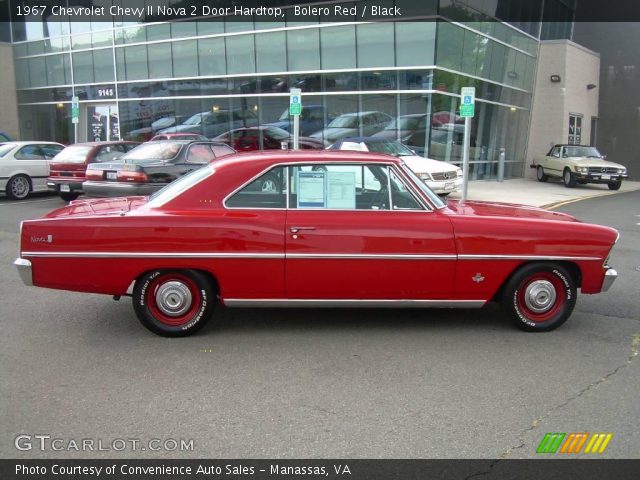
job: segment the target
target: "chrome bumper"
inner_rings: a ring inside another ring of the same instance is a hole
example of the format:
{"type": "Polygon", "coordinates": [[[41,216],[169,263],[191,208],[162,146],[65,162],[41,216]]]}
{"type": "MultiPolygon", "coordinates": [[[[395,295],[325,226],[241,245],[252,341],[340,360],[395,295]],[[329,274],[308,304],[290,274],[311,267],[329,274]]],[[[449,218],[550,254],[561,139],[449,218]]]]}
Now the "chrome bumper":
{"type": "Polygon", "coordinates": [[[33,286],[32,269],[32,265],[30,261],[22,258],[19,258],[14,261],[14,265],[15,265],[18,271],[20,277],[24,284],[28,286],[33,286]]]}
{"type": "Polygon", "coordinates": [[[610,267],[606,270],[605,274],[602,287],[602,291],[604,292],[608,291],[618,276],[617,271],[610,267]]]}

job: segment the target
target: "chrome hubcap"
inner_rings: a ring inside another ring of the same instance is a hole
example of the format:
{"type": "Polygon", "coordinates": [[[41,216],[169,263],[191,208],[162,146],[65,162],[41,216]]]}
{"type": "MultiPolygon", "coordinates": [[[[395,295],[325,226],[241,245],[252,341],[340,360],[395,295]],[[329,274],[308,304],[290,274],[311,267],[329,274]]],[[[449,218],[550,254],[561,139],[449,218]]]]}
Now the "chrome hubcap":
{"type": "Polygon", "coordinates": [[[28,181],[24,178],[20,177],[15,179],[12,183],[11,190],[15,197],[20,197],[20,198],[24,196],[28,193],[29,187],[28,181]]]}
{"type": "Polygon", "coordinates": [[[536,280],[527,286],[524,297],[526,305],[531,311],[538,313],[543,313],[552,308],[556,300],[556,292],[552,283],[546,280],[536,280]]]}
{"type": "Polygon", "coordinates": [[[176,317],[182,315],[191,307],[192,301],[192,295],[187,285],[180,281],[173,280],[162,284],[158,289],[155,296],[157,306],[163,313],[169,316],[176,317]]]}

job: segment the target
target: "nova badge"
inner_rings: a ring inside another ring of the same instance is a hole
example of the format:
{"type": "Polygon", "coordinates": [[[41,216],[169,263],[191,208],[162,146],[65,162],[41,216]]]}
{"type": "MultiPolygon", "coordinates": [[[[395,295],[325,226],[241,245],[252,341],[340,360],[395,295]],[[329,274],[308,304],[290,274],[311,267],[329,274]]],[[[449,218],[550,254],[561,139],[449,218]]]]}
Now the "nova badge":
{"type": "Polygon", "coordinates": [[[473,281],[479,284],[480,283],[483,281],[484,281],[485,277],[481,275],[482,274],[478,272],[472,279],[473,281]]]}
{"type": "Polygon", "coordinates": [[[31,236],[30,239],[32,243],[52,243],[53,241],[53,237],[52,235],[49,235],[45,236],[31,236]]]}

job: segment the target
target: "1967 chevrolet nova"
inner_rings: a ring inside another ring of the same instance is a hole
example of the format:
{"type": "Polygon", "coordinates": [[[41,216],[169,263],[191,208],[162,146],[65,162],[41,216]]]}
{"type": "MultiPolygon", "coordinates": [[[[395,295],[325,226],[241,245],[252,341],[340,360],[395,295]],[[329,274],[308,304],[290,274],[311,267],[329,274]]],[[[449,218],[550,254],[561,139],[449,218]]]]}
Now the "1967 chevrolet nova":
{"type": "Polygon", "coordinates": [[[589,295],[607,290],[618,274],[606,263],[619,234],[611,228],[583,223],[568,215],[524,206],[478,202],[444,203],[399,159],[385,155],[339,151],[281,152],[233,155],[197,170],[148,197],[78,200],[39,219],[22,222],[21,253],[15,263],[25,283],[42,287],[132,297],[134,310],[144,326],[165,337],[193,334],[207,322],[218,302],[230,307],[481,307],[489,301],[498,301],[516,325],[527,331],[549,331],[561,325],[572,314],[578,289],[589,295]]]}

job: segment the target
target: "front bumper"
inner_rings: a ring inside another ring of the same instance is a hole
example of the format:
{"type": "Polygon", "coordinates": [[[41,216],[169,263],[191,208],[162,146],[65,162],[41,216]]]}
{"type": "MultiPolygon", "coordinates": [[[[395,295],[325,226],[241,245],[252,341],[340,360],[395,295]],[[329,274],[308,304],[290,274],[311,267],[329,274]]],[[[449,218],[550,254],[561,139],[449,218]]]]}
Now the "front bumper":
{"type": "Polygon", "coordinates": [[[621,181],[627,178],[629,175],[615,174],[608,174],[610,178],[602,178],[602,174],[593,174],[575,173],[577,181],[581,182],[580,181],[588,183],[598,183],[607,184],[613,182],[621,181]]]}
{"type": "Polygon", "coordinates": [[[607,267],[607,269],[605,273],[602,287],[602,291],[605,292],[609,290],[618,276],[617,271],[610,267],[607,267]]]}
{"type": "Polygon", "coordinates": [[[19,275],[24,284],[28,286],[33,286],[32,265],[30,261],[22,258],[19,258],[14,261],[14,265],[16,266],[19,275]]]}
{"type": "Polygon", "coordinates": [[[457,177],[449,180],[436,181],[423,179],[424,183],[435,193],[440,194],[449,193],[459,191],[462,187],[463,182],[461,177],[457,177]]]}

